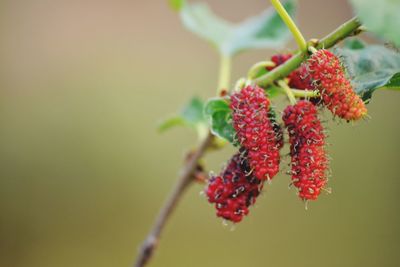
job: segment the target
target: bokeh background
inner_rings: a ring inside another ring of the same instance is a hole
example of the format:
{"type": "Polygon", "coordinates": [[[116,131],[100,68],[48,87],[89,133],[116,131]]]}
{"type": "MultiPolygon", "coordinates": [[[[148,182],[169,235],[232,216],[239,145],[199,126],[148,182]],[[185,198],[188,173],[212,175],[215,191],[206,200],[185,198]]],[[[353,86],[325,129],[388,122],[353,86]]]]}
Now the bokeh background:
{"type": "MultiPolygon", "coordinates": [[[[36,0],[1,0],[0,8],[0,267],[43,267],[130,266],[160,207],[175,182],[185,151],[197,144],[194,134],[185,129],[175,129],[160,136],[156,130],[157,122],[171,112],[176,112],[193,94],[205,98],[214,94],[217,81],[218,57],[208,45],[182,28],[177,15],[169,9],[166,1],[36,0]]],[[[151,266],[231,266],[325,266],[400,266],[399,164],[400,148],[399,92],[382,91],[377,93],[368,107],[372,119],[353,125],[335,122],[328,124],[333,176],[330,182],[334,192],[309,205],[307,212],[293,190],[288,190],[289,178],[282,174],[275,178],[246,219],[232,231],[215,217],[213,208],[200,193],[202,185],[194,185],[186,193],[176,212],[169,222],[151,266]]],[[[353,15],[349,6],[344,0],[301,0],[298,16],[299,24],[307,38],[323,36],[353,15]]],[[[206,0],[218,14],[232,21],[239,21],[265,8],[269,3],[263,0],[206,0]]],[[[233,80],[243,75],[251,64],[272,54],[275,50],[259,50],[241,54],[234,62],[233,80]]],[[[207,155],[208,168],[217,171],[233,150],[228,148],[207,155]]]]}

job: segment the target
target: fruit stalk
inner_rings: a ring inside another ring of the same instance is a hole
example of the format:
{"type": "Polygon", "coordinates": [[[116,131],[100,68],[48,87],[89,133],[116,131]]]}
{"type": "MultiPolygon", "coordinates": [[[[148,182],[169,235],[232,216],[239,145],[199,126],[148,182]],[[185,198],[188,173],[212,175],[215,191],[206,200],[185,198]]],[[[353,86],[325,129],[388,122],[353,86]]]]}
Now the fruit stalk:
{"type": "Polygon", "coordinates": [[[307,44],[304,37],[303,36],[299,29],[283,6],[279,0],[271,0],[271,2],[274,7],[291,32],[298,46],[300,51],[305,51],[307,48],[307,44]]]}
{"type": "Polygon", "coordinates": [[[139,253],[134,266],[139,267],[145,266],[151,258],[154,252],[160,238],[162,231],[164,228],[168,219],[176,207],[183,193],[193,179],[193,175],[199,160],[204,154],[207,148],[211,145],[213,137],[211,133],[209,133],[199,146],[197,150],[191,155],[183,168],[174,188],[164,205],[161,209],[150,232],[145,240],[142,244],[140,248],[139,253]]]}

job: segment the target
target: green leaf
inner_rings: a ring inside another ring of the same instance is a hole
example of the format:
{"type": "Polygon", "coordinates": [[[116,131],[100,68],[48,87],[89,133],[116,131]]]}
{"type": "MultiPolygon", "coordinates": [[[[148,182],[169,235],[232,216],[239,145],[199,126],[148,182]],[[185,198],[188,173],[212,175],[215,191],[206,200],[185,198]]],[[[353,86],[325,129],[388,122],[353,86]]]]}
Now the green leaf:
{"type": "Polygon", "coordinates": [[[218,98],[213,98],[208,101],[205,107],[204,112],[209,122],[211,130],[213,134],[234,144],[235,131],[232,124],[231,109],[230,111],[229,105],[224,99],[218,98]]]}
{"type": "Polygon", "coordinates": [[[385,89],[396,90],[400,90],[400,73],[398,73],[394,75],[389,82],[385,85],[385,89]]]}
{"type": "Polygon", "coordinates": [[[191,99],[191,101],[184,108],[181,113],[182,117],[189,123],[194,124],[202,122],[205,120],[203,112],[204,106],[204,104],[202,100],[196,97],[195,97],[191,99]]]}
{"type": "MultiPolygon", "coordinates": [[[[193,4],[186,4],[181,10],[181,20],[186,28],[200,37],[208,41],[220,51],[223,55],[231,56],[248,49],[261,48],[280,48],[285,44],[290,36],[290,33],[286,26],[279,16],[272,7],[265,10],[260,15],[249,18],[240,23],[235,24],[227,21],[215,15],[205,3],[195,3],[193,4]]],[[[283,4],[289,14],[293,15],[295,12],[295,0],[289,0],[283,4]]]]}
{"type": "Polygon", "coordinates": [[[365,101],[371,98],[372,94],[376,89],[389,86],[394,88],[399,86],[400,62],[400,54],[386,47],[379,45],[364,45],[364,47],[347,44],[342,48],[336,48],[333,52],[340,56],[351,79],[355,90],[365,101]]]}
{"type": "Polygon", "coordinates": [[[189,125],[187,123],[183,117],[179,115],[177,115],[163,120],[158,126],[158,130],[161,132],[164,132],[174,127],[179,126],[185,126],[189,125]]]}
{"type": "Polygon", "coordinates": [[[188,127],[195,129],[200,137],[204,135],[207,129],[206,122],[203,112],[204,108],[204,104],[202,100],[196,97],[194,97],[182,110],[178,115],[174,115],[164,120],[159,124],[158,129],[161,132],[163,132],[177,126],[181,126],[188,127]]]}
{"type": "Polygon", "coordinates": [[[400,29],[399,24],[400,4],[400,0],[351,0],[354,10],[368,30],[374,33],[385,40],[390,41],[400,46],[400,29]]]}
{"type": "Polygon", "coordinates": [[[186,3],[185,4],[185,0],[169,0],[169,4],[172,9],[176,11],[180,11],[186,3]]]}
{"type": "Polygon", "coordinates": [[[349,38],[344,41],[344,47],[354,50],[358,49],[362,49],[365,48],[366,44],[361,40],[358,38],[349,38]]]}

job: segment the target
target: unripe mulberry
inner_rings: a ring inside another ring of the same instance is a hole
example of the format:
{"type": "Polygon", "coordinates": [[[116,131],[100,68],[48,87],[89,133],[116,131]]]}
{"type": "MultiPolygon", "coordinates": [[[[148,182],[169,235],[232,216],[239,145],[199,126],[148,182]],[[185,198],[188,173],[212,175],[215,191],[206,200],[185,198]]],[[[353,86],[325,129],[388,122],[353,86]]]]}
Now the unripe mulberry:
{"type": "Polygon", "coordinates": [[[326,184],[327,180],[326,175],[326,171],[328,167],[328,163],[325,151],[325,137],[321,123],[317,115],[317,109],[311,102],[303,100],[293,106],[289,106],[284,110],[283,119],[289,134],[291,161],[291,171],[293,184],[298,190],[299,197],[304,200],[316,200],[322,189],[326,184]]]}
{"type": "Polygon", "coordinates": [[[346,76],[340,61],[334,54],[327,50],[322,49],[313,54],[308,60],[308,66],[309,72],[317,88],[319,89],[323,102],[332,113],[339,117],[347,120],[347,121],[360,119],[367,114],[367,110],[363,101],[354,91],[350,82],[346,76]]]}
{"type": "Polygon", "coordinates": [[[279,135],[282,134],[276,132],[269,116],[270,106],[270,100],[264,95],[264,90],[258,87],[247,86],[239,92],[232,95],[230,107],[232,110],[233,125],[236,132],[238,141],[242,147],[246,149],[248,153],[248,159],[251,169],[256,177],[261,180],[271,179],[276,175],[279,170],[279,166],[280,158],[279,151],[281,144],[279,135]]]}
{"type": "Polygon", "coordinates": [[[244,155],[239,152],[232,157],[225,168],[219,176],[214,176],[210,178],[205,192],[210,203],[215,203],[215,207],[217,211],[217,216],[236,223],[241,221],[243,217],[249,213],[249,206],[255,203],[256,197],[260,194],[262,187],[262,182],[250,174],[250,169],[244,155]]]}

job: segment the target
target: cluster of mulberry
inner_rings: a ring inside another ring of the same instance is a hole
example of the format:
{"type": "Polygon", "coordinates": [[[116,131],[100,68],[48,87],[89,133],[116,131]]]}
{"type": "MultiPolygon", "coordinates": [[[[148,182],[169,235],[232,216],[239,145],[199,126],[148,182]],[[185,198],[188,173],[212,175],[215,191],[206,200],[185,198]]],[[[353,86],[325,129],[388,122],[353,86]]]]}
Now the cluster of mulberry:
{"type": "Polygon", "coordinates": [[[273,178],[279,171],[280,156],[279,151],[283,144],[283,136],[282,129],[275,119],[275,114],[270,105],[270,101],[265,95],[264,90],[258,87],[247,86],[239,92],[232,94],[230,98],[230,107],[232,111],[233,126],[236,132],[237,143],[240,147],[239,152],[233,156],[226,167],[219,176],[214,176],[210,178],[206,190],[206,194],[210,203],[215,203],[215,207],[217,211],[217,216],[233,222],[238,222],[242,220],[243,216],[247,215],[249,206],[253,204],[260,193],[264,182],[273,178]]]}
{"type": "Polygon", "coordinates": [[[255,203],[257,197],[260,193],[263,186],[263,182],[252,175],[246,158],[243,154],[239,152],[231,158],[226,167],[219,176],[212,176],[209,180],[208,186],[206,190],[206,194],[210,203],[214,203],[217,211],[217,216],[236,223],[241,221],[243,217],[248,214],[249,210],[248,211],[249,206],[255,203]]]}
{"type": "MultiPolygon", "coordinates": [[[[318,90],[321,98],[303,99],[286,107],[283,113],[282,120],[289,136],[292,184],[296,187],[300,198],[305,201],[316,200],[327,183],[327,176],[328,162],[325,147],[325,136],[323,127],[318,115],[319,104],[328,108],[334,115],[347,120],[357,120],[365,116],[367,111],[362,100],[354,91],[338,58],[328,50],[319,50],[311,56],[307,62],[288,75],[288,87],[305,90],[318,90]]],[[[217,216],[235,222],[240,222],[249,211],[249,206],[254,204],[266,180],[270,180],[279,172],[280,156],[280,149],[284,146],[283,129],[276,119],[275,113],[263,89],[256,86],[247,86],[229,96],[233,127],[236,133],[236,143],[239,147],[239,152],[232,157],[221,174],[210,178],[206,190],[206,194],[210,203],[214,203],[217,211],[217,216]]],[[[271,59],[275,66],[266,68],[271,70],[289,60],[293,55],[290,54],[273,55],[271,59]]]]}

